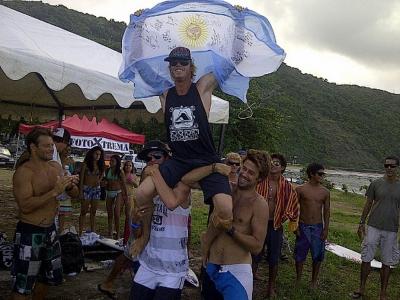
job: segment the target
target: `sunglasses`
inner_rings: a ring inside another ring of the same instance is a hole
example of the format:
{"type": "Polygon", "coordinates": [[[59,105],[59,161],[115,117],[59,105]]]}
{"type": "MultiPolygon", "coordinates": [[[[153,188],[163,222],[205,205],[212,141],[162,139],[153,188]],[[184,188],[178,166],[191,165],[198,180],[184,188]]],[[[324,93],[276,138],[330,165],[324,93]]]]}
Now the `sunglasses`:
{"type": "Polygon", "coordinates": [[[317,172],[316,174],[320,176],[321,177],[325,176],[327,174],[324,172],[317,172]]]}
{"type": "Polygon", "coordinates": [[[395,168],[399,166],[395,164],[384,164],[384,168],[395,168]]]}
{"type": "Polygon", "coordinates": [[[272,165],[277,166],[281,166],[281,165],[280,161],[272,161],[272,165]]]}
{"type": "Polygon", "coordinates": [[[153,159],[158,160],[164,157],[163,156],[162,154],[150,154],[146,157],[145,161],[148,162],[149,162],[153,159]]]}
{"type": "Polygon", "coordinates": [[[227,165],[234,166],[240,166],[240,162],[227,161],[227,165]]]}
{"type": "Polygon", "coordinates": [[[177,66],[178,62],[181,66],[188,66],[190,62],[191,61],[185,60],[172,60],[174,61],[170,61],[170,65],[173,66],[177,66]]]}

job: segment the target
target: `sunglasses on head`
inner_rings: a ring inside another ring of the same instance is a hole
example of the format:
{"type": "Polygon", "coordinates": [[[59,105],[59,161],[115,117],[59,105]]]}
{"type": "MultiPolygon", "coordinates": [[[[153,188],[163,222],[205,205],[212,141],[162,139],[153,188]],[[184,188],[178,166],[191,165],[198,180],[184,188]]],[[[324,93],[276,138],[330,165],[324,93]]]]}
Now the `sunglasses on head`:
{"type": "Polygon", "coordinates": [[[325,176],[327,174],[324,172],[317,172],[316,174],[321,177],[325,176]]]}
{"type": "Polygon", "coordinates": [[[384,167],[387,168],[395,168],[399,166],[395,164],[394,164],[384,164],[384,167]]]}
{"type": "Polygon", "coordinates": [[[240,162],[227,161],[227,165],[234,166],[240,166],[240,162]]]}
{"type": "Polygon", "coordinates": [[[177,66],[178,62],[181,66],[188,66],[190,62],[189,60],[172,60],[171,62],[170,60],[170,65],[173,66],[177,66]]]}

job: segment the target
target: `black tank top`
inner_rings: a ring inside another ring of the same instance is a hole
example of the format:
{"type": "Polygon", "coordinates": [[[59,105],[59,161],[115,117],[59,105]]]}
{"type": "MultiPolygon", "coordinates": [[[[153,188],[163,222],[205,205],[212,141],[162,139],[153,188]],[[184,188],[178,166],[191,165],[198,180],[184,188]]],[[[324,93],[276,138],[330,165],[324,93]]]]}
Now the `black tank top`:
{"type": "Polygon", "coordinates": [[[166,99],[165,106],[165,122],[167,130],[167,135],[168,143],[172,151],[174,159],[183,160],[194,160],[199,162],[210,163],[218,161],[219,159],[216,153],[214,144],[207,116],[200,96],[196,86],[193,82],[186,95],[178,95],[175,87],[169,89],[166,99]]]}

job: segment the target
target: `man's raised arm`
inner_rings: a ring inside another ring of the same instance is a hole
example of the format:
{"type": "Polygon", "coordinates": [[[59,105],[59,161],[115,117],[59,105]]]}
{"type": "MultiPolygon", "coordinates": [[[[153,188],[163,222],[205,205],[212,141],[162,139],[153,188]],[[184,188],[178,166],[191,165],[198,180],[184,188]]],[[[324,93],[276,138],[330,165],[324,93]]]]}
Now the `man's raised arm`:
{"type": "Polygon", "coordinates": [[[202,100],[203,105],[207,115],[208,116],[210,111],[211,105],[211,101],[212,93],[214,90],[218,85],[218,83],[213,73],[209,73],[204,75],[200,78],[196,84],[199,93],[202,100]]]}

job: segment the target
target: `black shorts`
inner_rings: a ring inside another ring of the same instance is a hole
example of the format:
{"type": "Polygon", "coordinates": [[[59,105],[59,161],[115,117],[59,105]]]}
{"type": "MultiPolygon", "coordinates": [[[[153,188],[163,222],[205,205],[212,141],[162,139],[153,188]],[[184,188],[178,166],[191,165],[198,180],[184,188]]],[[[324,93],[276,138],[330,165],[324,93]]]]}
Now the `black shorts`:
{"type": "Polygon", "coordinates": [[[13,291],[22,294],[31,294],[34,286],[36,282],[40,282],[51,285],[57,285],[62,283],[62,279],[61,248],[55,225],[45,228],[21,222],[18,222],[14,239],[14,250],[13,263],[11,271],[13,291]]]}
{"type": "MultiPolygon", "coordinates": [[[[212,162],[209,162],[197,160],[185,161],[172,158],[164,162],[159,168],[162,176],[167,184],[170,188],[174,188],[184,175],[196,168],[212,164],[212,162]]],[[[213,173],[208,176],[203,178],[199,183],[203,192],[204,198],[204,202],[211,205],[213,196],[220,193],[224,194],[231,195],[231,191],[228,179],[229,178],[219,173],[213,173]]]]}
{"type": "Polygon", "coordinates": [[[160,286],[153,290],[145,286],[133,281],[129,298],[131,300],[181,300],[182,289],[177,289],[169,288],[160,286]]]}
{"type": "Polygon", "coordinates": [[[268,224],[268,228],[266,237],[267,255],[267,260],[269,264],[269,266],[274,266],[278,265],[281,254],[282,245],[283,241],[283,230],[282,226],[276,230],[274,228],[273,221],[269,220],[268,224]]]}
{"type": "Polygon", "coordinates": [[[221,294],[216,288],[215,284],[211,279],[206,271],[206,270],[202,265],[201,270],[201,294],[203,299],[206,300],[224,300],[223,296],[221,294]]]}

